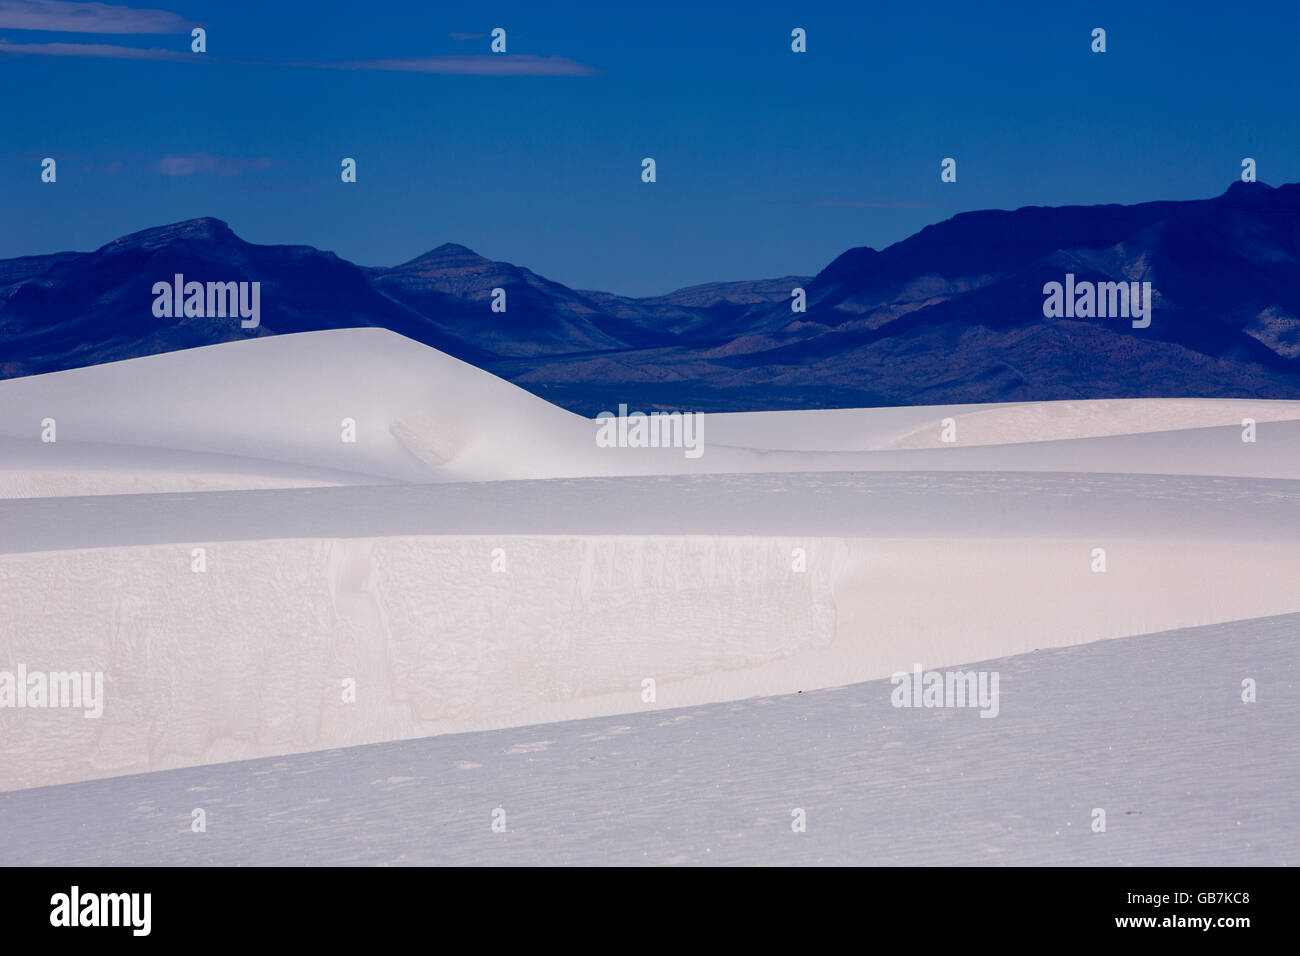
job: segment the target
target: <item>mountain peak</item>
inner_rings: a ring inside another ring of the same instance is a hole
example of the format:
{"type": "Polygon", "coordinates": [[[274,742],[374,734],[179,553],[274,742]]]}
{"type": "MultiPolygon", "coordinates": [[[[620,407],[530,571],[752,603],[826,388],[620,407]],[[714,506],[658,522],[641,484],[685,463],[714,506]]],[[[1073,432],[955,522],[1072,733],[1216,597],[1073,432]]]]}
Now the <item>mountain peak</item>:
{"type": "Polygon", "coordinates": [[[240,241],[225,221],[212,217],[200,217],[192,219],[139,231],[114,240],[100,248],[105,250],[127,246],[136,246],[153,249],[177,241],[193,240],[216,241],[240,241]]]}
{"type": "Polygon", "coordinates": [[[396,269],[421,271],[434,268],[439,269],[474,268],[492,264],[492,261],[480,255],[473,250],[458,243],[446,242],[426,253],[399,265],[396,269]]]}
{"type": "Polygon", "coordinates": [[[816,277],[818,281],[829,282],[855,275],[867,267],[880,256],[880,252],[870,246],[853,247],[842,253],[824,268],[816,277]]]}
{"type": "Polygon", "coordinates": [[[1248,182],[1237,180],[1232,183],[1222,195],[1223,198],[1258,200],[1265,198],[1275,191],[1274,188],[1263,182],[1258,181],[1248,182]]]}

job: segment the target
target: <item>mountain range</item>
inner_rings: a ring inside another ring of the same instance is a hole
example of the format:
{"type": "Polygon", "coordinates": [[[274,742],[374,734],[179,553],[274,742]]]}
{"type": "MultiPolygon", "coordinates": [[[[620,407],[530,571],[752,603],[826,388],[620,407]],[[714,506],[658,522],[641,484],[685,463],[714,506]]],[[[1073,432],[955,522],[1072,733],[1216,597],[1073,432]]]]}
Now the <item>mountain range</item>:
{"type": "Polygon", "coordinates": [[[492,372],[566,408],[590,415],[626,403],[636,408],[717,411],[1142,397],[1300,398],[1300,186],[1237,182],[1215,199],[1120,205],[1037,207],[962,213],[881,250],[850,248],[814,276],[711,283],[643,299],[574,289],[450,242],[396,267],[362,267],[310,246],[251,245],[219,219],[203,218],[136,232],[95,250],[0,260],[0,378],[24,376],[261,335],[364,326],[385,327],[492,372]],[[1081,281],[1150,281],[1154,290],[1152,323],[1145,329],[1116,318],[1046,318],[1043,286],[1068,274],[1081,281]],[[197,281],[261,282],[261,325],[245,330],[236,319],[155,317],[151,286],[178,273],[197,281]],[[505,289],[506,311],[491,310],[492,289],[505,289]],[[794,288],[806,290],[806,312],[791,310],[794,288]]]}

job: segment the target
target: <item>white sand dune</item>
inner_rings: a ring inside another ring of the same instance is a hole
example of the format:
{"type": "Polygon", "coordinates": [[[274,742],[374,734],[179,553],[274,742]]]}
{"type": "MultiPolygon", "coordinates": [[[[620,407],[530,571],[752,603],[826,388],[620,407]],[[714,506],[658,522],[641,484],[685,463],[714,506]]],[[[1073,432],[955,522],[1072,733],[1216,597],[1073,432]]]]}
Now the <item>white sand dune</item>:
{"type": "Polygon", "coordinates": [[[959,447],[1142,434],[1198,428],[1239,426],[1245,417],[1260,422],[1300,421],[1300,402],[1284,400],[1153,399],[1109,399],[970,405],[732,413],[710,415],[711,435],[719,443],[768,450],[827,451],[875,451],[945,447],[941,437],[945,418],[955,420],[959,447]]]}
{"type": "Polygon", "coordinates": [[[937,666],[1180,627],[1300,611],[1300,544],[1266,547],[1251,543],[1105,539],[1111,567],[1102,575],[1090,571],[1090,540],[859,539],[684,536],[500,536],[230,542],[207,546],[207,572],[191,573],[189,544],[47,552],[0,556],[8,609],[0,625],[0,668],[24,663],[29,671],[103,671],[105,713],[89,721],[78,711],[0,709],[0,789],[430,735],[641,711],[646,679],[655,681],[654,707],[687,706],[878,679],[918,663],[937,666]],[[808,571],[791,571],[793,549],[808,553],[808,571]],[[356,702],[347,702],[341,688],[355,680],[356,702]],[[506,560],[506,572],[491,571],[494,555],[506,560]]]}
{"type": "Polygon", "coordinates": [[[895,709],[889,680],[784,696],[330,750],[0,794],[0,816],[7,824],[0,865],[926,865],[1283,866],[1300,864],[1300,801],[1295,800],[1300,692],[1293,647],[1300,614],[1154,634],[980,662],[974,667],[1000,674],[998,718],[982,719],[977,709],[895,709]],[[1259,681],[1258,702],[1240,700],[1240,679],[1259,681]],[[194,808],[205,810],[207,833],[189,830],[194,808]],[[506,813],[506,833],[491,831],[492,811],[506,813]],[[793,810],[805,812],[806,832],[792,832],[793,810]],[[1106,812],[1106,832],[1093,832],[1096,808],[1106,812]]]}
{"type": "Polygon", "coordinates": [[[105,715],[89,721],[76,712],[0,710],[0,789],[451,732],[540,723],[643,709],[644,680],[656,681],[655,707],[685,706],[871,680],[919,662],[936,666],[1174,628],[1300,611],[1300,488],[1290,481],[982,473],[930,475],[849,474],[670,477],[14,500],[0,506],[0,575],[7,613],[0,620],[0,668],[102,671],[107,682],[105,715]],[[193,548],[204,548],[206,571],[192,571],[193,548]],[[343,700],[345,680],[356,681],[356,702],[343,700]],[[1106,571],[1094,571],[1098,546],[1106,551],[1106,571]]]}
{"type": "Polygon", "coordinates": [[[400,482],[473,477],[476,464],[490,458],[494,477],[516,477],[515,461],[527,472],[559,453],[556,445],[586,437],[585,421],[480,370],[400,336],[378,329],[356,329],[260,338],[0,382],[0,436],[39,441],[42,419],[56,420],[58,443],[116,445],[184,451],[355,473],[400,482]],[[356,442],[342,441],[344,418],[356,422],[356,442]]]}
{"type": "Polygon", "coordinates": [[[597,448],[596,425],[474,367],[385,330],[351,329],[261,338],[0,382],[0,498],[222,490],[402,482],[477,481],[624,475],[890,470],[1017,470],[1300,477],[1300,402],[1160,399],[705,415],[702,457],[688,458],[682,449],[597,448]],[[1255,443],[1243,443],[1241,422],[1248,417],[1258,423],[1255,443]],[[956,421],[956,443],[941,441],[942,421],[956,421]],[[42,422],[55,421],[57,442],[41,442],[42,422]],[[342,441],[344,419],[355,421],[355,442],[342,441]]]}
{"type": "Polygon", "coordinates": [[[706,416],[704,457],[692,461],[678,449],[597,448],[594,424],[438,352],[375,329],[265,338],[0,383],[0,596],[0,669],[104,672],[105,714],[0,708],[0,790],[350,745],[781,694],[880,678],[917,662],[939,667],[1053,647],[1300,611],[1300,403],[1155,400],[706,416]],[[931,448],[940,421],[956,420],[958,443],[931,448]],[[58,442],[38,441],[43,418],[57,420],[58,442]],[[341,419],[356,420],[357,442],[340,441],[341,419]],[[1257,421],[1256,442],[1242,442],[1242,418],[1257,421]],[[203,548],[205,571],[193,571],[194,549],[203,548]]]}
{"type": "Polygon", "coordinates": [[[111,494],[142,494],[184,491],[218,491],[266,488],[340,486],[390,483],[391,479],[378,475],[367,475],[268,459],[136,445],[63,440],[49,444],[34,439],[0,438],[0,499],[54,497],[111,494]]]}

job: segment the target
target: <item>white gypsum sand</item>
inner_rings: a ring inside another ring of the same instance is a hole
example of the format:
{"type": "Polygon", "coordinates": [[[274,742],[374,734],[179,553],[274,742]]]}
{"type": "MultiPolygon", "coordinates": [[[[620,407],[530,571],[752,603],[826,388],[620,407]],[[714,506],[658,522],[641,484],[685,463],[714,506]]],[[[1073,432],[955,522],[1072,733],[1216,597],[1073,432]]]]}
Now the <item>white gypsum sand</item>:
{"type": "Polygon", "coordinates": [[[1089,541],[675,536],[515,536],[259,540],[208,545],[206,573],[191,573],[188,544],[0,555],[0,569],[13,602],[0,625],[5,658],[43,671],[101,671],[106,675],[104,716],[91,721],[72,711],[0,710],[0,789],[458,731],[466,731],[792,692],[881,677],[918,663],[935,666],[1147,632],[1300,610],[1300,545],[1108,539],[1108,571],[1089,570],[1089,541]],[[795,547],[807,552],[807,572],[790,570],[795,547]],[[653,706],[641,698],[647,677],[657,684],[653,706]],[[355,704],[341,693],[344,679],[356,681],[355,704]],[[491,571],[495,548],[507,563],[504,573],[491,571]]]}
{"type": "Polygon", "coordinates": [[[977,709],[895,709],[889,679],[800,694],[337,749],[1,793],[0,816],[7,824],[0,865],[828,865],[1295,865],[1300,858],[1300,805],[1294,795],[1300,696],[1293,649],[1299,614],[1125,638],[977,662],[966,667],[1000,674],[998,717],[984,720],[977,709]],[[1250,675],[1259,682],[1258,702],[1242,702],[1240,680],[1250,675]],[[490,831],[491,812],[499,807],[509,816],[506,834],[490,831]],[[208,832],[196,836],[190,828],[194,808],[205,810],[208,832]],[[792,833],[792,810],[806,813],[806,833],[792,833]],[[1092,832],[1095,808],[1107,812],[1105,833],[1092,832]]]}
{"type": "Polygon", "coordinates": [[[105,714],[0,708],[0,790],[379,741],[780,694],[869,680],[918,663],[944,667],[995,656],[1300,610],[1300,403],[1145,400],[706,416],[704,456],[689,460],[680,449],[596,448],[595,424],[433,350],[375,329],[264,338],[0,383],[0,595],[0,668],[104,671],[105,714]],[[956,419],[958,443],[928,447],[942,417],[956,419]],[[1241,417],[1257,421],[1257,442],[1242,442],[1241,417]],[[58,442],[39,441],[44,419],[57,420],[58,442]],[[340,441],[342,419],[356,421],[356,443],[340,441]],[[204,548],[205,571],[193,571],[193,548],[204,548]],[[646,678],[657,684],[653,706],[642,698],[646,678]],[[344,699],[345,680],[355,681],[356,703],[344,699]]]}
{"type": "Polygon", "coordinates": [[[691,459],[679,448],[597,448],[597,425],[443,353],[380,329],[348,329],[260,338],[0,382],[0,498],[408,482],[501,480],[624,475],[897,470],[1073,471],[1300,478],[1300,402],[1155,399],[749,413],[704,415],[703,456],[691,459]],[[1241,442],[1242,419],[1256,421],[1257,442],[1241,442]],[[956,424],[956,442],[942,442],[942,422],[950,417],[956,424]],[[42,442],[43,422],[53,420],[57,442],[42,442]],[[355,423],[355,442],[342,442],[345,418],[355,423]]]}

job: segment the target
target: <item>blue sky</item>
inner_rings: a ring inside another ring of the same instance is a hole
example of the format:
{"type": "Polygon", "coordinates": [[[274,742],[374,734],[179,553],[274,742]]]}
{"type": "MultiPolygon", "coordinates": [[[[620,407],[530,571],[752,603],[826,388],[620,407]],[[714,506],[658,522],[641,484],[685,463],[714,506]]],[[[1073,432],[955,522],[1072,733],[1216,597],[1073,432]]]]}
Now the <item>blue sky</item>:
{"type": "Polygon", "coordinates": [[[699,282],[816,272],[847,247],[886,245],[963,210],[1022,206],[1202,198],[1220,193],[1238,176],[1243,155],[1258,159],[1260,180],[1274,184],[1300,180],[1300,123],[1296,122],[1300,4],[1120,3],[877,4],[519,3],[161,1],[162,7],[0,0],[0,78],[6,106],[0,125],[0,257],[93,248],[130,231],[202,215],[221,217],[249,242],[313,244],[365,265],[397,264],[450,240],[573,286],[644,296],[699,282]],[[189,28],[198,23],[208,30],[208,53],[190,54],[189,28]],[[493,57],[488,33],[505,27],[510,59],[493,57]],[[339,182],[342,157],[358,159],[358,183],[339,182]],[[41,184],[39,161],[58,159],[58,183],[41,184]],[[940,183],[940,160],[958,159],[958,183],[940,183]],[[808,31],[808,53],[790,52],[790,30],[808,31]],[[639,181],[644,156],[657,159],[658,182],[639,181]],[[1092,28],[1107,29],[1107,53],[1090,52],[1092,28]]]}

